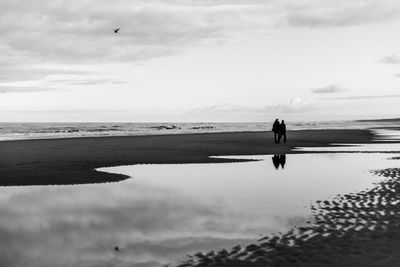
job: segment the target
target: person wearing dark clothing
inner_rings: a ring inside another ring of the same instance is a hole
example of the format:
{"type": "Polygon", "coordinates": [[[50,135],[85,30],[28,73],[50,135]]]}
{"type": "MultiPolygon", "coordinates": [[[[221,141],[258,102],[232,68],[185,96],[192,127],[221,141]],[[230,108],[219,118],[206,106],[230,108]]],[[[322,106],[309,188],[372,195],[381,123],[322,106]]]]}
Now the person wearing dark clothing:
{"type": "Polygon", "coordinates": [[[277,118],[273,124],[272,131],[274,134],[274,139],[275,143],[279,143],[280,129],[280,124],[278,119],[277,118]]]}
{"type": "Polygon", "coordinates": [[[284,122],[284,121],[283,119],[279,126],[279,137],[278,139],[280,144],[280,140],[282,137],[282,135],[284,139],[283,140],[284,143],[286,143],[286,126],[284,122]]]}

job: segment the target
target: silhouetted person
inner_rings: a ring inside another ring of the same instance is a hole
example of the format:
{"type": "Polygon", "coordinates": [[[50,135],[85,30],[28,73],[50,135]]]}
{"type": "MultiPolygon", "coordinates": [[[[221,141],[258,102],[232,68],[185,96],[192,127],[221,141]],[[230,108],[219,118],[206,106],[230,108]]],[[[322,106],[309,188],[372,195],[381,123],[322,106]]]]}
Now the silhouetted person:
{"type": "Polygon", "coordinates": [[[280,154],[279,157],[279,162],[282,168],[283,170],[284,168],[284,166],[286,162],[286,154],[280,154]]]}
{"type": "Polygon", "coordinates": [[[280,130],[280,124],[278,119],[277,118],[273,124],[272,130],[274,134],[274,139],[275,143],[279,143],[280,141],[279,142],[280,130]]]}
{"type": "Polygon", "coordinates": [[[286,126],[284,122],[284,121],[283,119],[279,126],[279,136],[278,141],[280,144],[280,140],[282,137],[282,135],[284,139],[283,140],[284,143],[286,143],[286,126]]]}
{"type": "Polygon", "coordinates": [[[276,154],[272,157],[273,165],[274,165],[276,169],[278,169],[280,164],[279,155],[280,154],[276,154]]]}

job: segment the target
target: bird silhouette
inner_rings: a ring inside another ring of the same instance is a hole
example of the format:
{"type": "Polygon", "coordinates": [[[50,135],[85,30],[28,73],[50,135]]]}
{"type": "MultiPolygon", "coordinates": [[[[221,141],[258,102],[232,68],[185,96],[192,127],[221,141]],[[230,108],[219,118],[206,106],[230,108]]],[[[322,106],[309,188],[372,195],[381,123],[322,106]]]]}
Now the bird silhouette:
{"type": "Polygon", "coordinates": [[[119,28],[115,29],[114,28],[114,33],[119,33],[117,32],[121,29],[119,28]]]}

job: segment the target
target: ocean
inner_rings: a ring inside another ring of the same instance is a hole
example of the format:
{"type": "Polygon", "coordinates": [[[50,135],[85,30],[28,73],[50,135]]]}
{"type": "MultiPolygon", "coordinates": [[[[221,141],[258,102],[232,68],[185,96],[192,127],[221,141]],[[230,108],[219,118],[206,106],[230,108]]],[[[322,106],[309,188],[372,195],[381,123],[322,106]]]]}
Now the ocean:
{"type": "MultiPolygon", "coordinates": [[[[218,123],[116,123],[112,122],[102,123],[83,123],[0,123],[0,141],[13,140],[40,139],[68,138],[85,137],[118,136],[133,136],[154,135],[177,134],[209,133],[218,132],[268,131],[271,131],[272,122],[218,123]]],[[[362,129],[378,127],[400,127],[400,121],[385,121],[336,121],[292,122],[286,122],[288,130],[321,129],[362,129]]]]}

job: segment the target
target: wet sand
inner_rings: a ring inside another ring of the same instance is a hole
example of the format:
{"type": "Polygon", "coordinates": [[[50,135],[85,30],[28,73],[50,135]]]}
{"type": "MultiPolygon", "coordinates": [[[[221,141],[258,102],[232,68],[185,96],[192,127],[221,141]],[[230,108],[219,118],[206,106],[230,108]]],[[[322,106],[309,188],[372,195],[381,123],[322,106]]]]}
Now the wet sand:
{"type": "Polygon", "coordinates": [[[239,160],[208,158],[212,155],[247,155],[297,153],[290,150],[295,146],[308,147],[326,146],[332,143],[371,143],[373,136],[369,130],[303,130],[287,132],[288,142],[284,144],[274,144],[272,132],[243,132],[150,136],[112,137],[95,137],[37,140],[7,141],[0,142],[0,186],[23,185],[76,184],[111,182],[119,181],[129,178],[123,175],[106,173],[95,171],[96,168],[124,165],[142,164],[185,163],[210,163],[238,161],[239,160]]]}

